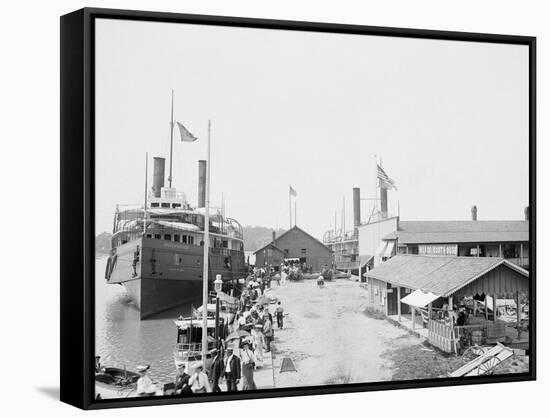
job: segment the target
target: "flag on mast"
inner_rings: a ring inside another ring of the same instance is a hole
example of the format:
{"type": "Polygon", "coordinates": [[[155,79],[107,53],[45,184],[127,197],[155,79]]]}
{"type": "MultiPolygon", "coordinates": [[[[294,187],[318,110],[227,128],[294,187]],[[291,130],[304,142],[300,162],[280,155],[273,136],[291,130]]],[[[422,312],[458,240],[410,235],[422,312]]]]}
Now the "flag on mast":
{"type": "Polygon", "coordinates": [[[197,140],[197,139],[184,125],[179,122],[175,121],[179,129],[182,143],[183,142],[193,142],[197,140]]]}
{"type": "Polygon", "coordinates": [[[298,196],[297,195],[296,191],[295,191],[291,185],[289,185],[289,194],[294,197],[298,196]]]}
{"type": "Polygon", "coordinates": [[[377,177],[380,181],[380,185],[381,187],[389,190],[393,189],[397,190],[397,189],[395,185],[395,181],[389,177],[383,169],[377,163],[377,177]]]}

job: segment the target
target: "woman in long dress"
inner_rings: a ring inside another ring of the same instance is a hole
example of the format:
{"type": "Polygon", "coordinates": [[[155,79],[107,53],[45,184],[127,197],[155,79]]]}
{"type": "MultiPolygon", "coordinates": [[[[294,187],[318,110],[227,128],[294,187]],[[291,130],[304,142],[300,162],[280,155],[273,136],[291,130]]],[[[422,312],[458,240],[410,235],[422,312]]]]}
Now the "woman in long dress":
{"type": "Polygon", "coordinates": [[[242,391],[249,390],[256,390],[256,387],[253,376],[254,372],[254,367],[256,360],[254,353],[250,350],[248,341],[243,341],[243,348],[241,351],[241,363],[242,367],[243,387],[242,391]]]}
{"type": "Polygon", "coordinates": [[[262,330],[263,326],[261,324],[257,324],[252,330],[253,345],[254,349],[254,354],[256,358],[256,368],[261,368],[263,365],[263,357],[265,342],[264,336],[262,330]]]}

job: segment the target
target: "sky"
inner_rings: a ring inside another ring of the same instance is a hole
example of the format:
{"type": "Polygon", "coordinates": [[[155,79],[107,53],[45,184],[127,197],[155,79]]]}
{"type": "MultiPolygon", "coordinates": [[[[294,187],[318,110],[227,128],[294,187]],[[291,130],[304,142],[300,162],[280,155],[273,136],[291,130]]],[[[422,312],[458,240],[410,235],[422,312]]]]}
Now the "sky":
{"type": "MultiPolygon", "coordinates": [[[[363,199],[376,197],[375,155],[386,172],[396,183],[398,190],[389,192],[389,211],[405,220],[469,220],[471,206],[478,205],[478,219],[512,220],[523,219],[523,210],[528,204],[528,46],[319,33],[100,19],[96,23],[96,233],[111,230],[115,205],[144,203],[145,153],[149,153],[149,185],[152,181],[152,157],[169,157],[171,90],[175,91],[174,117],[199,139],[194,143],[183,143],[174,135],[174,186],[185,193],[192,206],[197,204],[198,160],[206,158],[207,120],[212,120],[211,206],[220,206],[223,193],[227,215],[246,225],[289,228],[289,184],[297,191],[297,225],[318,238],[340,221],[344,203],[347,229],[352,225],[352,187],[360,187],[363,199]]],[[[364,200],[361,205],[363,223],[372,209],[372,201],[364,200]]]]}

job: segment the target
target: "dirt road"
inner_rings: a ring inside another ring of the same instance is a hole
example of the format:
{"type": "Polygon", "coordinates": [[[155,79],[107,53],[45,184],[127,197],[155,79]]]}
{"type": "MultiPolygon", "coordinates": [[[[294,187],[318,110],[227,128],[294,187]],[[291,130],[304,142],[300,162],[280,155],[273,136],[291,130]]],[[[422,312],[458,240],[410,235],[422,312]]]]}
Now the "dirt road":
{"type": "Polygon", "coordinates": [[[296,366],[297,372],[280,373],[277,366],[274,371],[275,387],[288,387],[380,381],[391,379],[391,363],[383,354],[407,344],[417,344],[419,340],[384,320],[374,319],[365,315],[366,292],[355,283],[344,278],[331,282],[327,282],[325,289],[319,289],[313,280],[301,282],[289,282],[284,286],[275,286],[268,294],[281,300],[286,314],[284,318],[284,329],[275,331],[275,344],[276,366],[285,357],[290,357],[296,366]]]}

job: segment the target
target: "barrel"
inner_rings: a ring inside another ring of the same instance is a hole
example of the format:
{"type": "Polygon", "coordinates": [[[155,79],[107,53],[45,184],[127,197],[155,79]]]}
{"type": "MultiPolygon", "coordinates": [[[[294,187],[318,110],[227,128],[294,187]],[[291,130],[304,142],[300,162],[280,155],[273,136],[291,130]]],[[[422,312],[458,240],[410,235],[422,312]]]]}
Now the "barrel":
{"type": "Polygon", "coordinates": [[[476,345],[480,345],[482,344],[482,340],[483,334],[481,330],[473,330],[471,336],[472,344],[476,345]]]}

